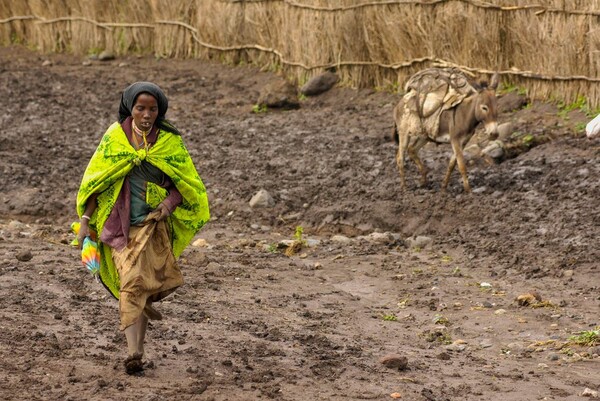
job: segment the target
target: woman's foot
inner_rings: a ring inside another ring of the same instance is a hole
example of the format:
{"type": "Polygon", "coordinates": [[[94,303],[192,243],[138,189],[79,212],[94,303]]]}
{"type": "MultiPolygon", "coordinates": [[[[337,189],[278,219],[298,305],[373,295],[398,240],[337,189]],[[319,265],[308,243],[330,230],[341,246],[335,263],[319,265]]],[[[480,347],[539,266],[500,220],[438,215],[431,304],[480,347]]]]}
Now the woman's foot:
{"type": "Polygon", "coordinates": [[[124,363],[125,369],[127,374],[132,375],[143,371],[142,354],[138,353],[129,356],[125,359],[124,363]]]}

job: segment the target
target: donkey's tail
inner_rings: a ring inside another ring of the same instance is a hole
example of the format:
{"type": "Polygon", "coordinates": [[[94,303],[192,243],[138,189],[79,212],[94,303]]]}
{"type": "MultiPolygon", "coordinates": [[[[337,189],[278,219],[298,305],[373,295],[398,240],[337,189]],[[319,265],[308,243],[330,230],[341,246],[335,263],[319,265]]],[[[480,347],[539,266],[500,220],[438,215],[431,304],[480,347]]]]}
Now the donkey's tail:
{"type": "Polygon", "coordinates": [[[399,137],[398,128],[396,123],[395,121],[393,127],[392,131],[392,135],[396,144],[399,144],[399,137]]]}

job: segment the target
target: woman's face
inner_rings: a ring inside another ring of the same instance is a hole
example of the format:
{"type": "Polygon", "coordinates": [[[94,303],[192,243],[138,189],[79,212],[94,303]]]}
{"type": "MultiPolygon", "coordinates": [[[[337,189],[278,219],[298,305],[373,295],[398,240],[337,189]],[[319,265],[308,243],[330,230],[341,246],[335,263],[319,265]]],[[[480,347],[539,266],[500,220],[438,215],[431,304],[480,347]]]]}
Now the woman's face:
{"type": "Polygon", "coordinates": [[[152,127],[158,116],[158,107],[157,100],[151,94],[143,93],[138,96],[132,109],[132,116],[137,127],[143,131],[149,131],[152,127]]]}

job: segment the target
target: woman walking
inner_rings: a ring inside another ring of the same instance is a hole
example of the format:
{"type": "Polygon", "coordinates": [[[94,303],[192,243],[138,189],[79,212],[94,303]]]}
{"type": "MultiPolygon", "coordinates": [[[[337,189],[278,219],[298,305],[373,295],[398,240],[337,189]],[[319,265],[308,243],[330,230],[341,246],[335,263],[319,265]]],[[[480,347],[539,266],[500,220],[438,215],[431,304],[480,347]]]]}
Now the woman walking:
{"type": "Polygon", "coordinates": [[[183,277],[175,260],[210,217],[206,191],[178,131],[165,117],[168,107],[168,100],[160,88],[151,82],[137,82],[126,88],[121,97],[118,120],[109,127],[86,168],[77,197],[77,211],[80,218],[79,243],[94,230],[99,235],[98,248],[100,255],[100,280],[113,296],[119,300],[120,327],[125,333],[128,350],[125,366],[127,374],[143,371],[144,340],[149,319],[162,319],[161,315],[151,303],[161,300],[183,284],[183,277]]]}

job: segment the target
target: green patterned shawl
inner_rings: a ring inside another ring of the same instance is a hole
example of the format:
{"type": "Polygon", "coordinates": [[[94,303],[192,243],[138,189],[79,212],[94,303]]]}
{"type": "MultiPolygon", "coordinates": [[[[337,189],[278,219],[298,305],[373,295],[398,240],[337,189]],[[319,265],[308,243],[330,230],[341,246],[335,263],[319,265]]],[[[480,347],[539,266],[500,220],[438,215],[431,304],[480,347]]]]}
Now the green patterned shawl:
{"type": "MultiPolygon", "coordinates": [[[[146,160],[169,176],[184,199],[169,218],[172,236],[171,240],[174,257],[179,257],[185,248],[210,217],[206,190],[186,149],[180,136],[164,131],[160,131],[157,141],[148,151],[141,149],[136,151],[130,144],[120,124],[116,121],[106,132],[87,167],[82,180],[77,197],[77,212],[80,217],[84,213],[88,198],[95,193],[100,193],[97,199],[98,205],[90,220],[90,228],[96,231],[99,237],[122,188],[124,179],[131,169],[142,160],[146,160]]],[[[116,298],[118,298],[120,285],[117,271],[112,259],[110,247],[100,242],[98,243],[101,259],[100,277],[103,283],[116,298]]],[[[167,196],[167,191],[159,186],[149,182],[147,188],[146,201],[154,209],[167,196]]]]}

